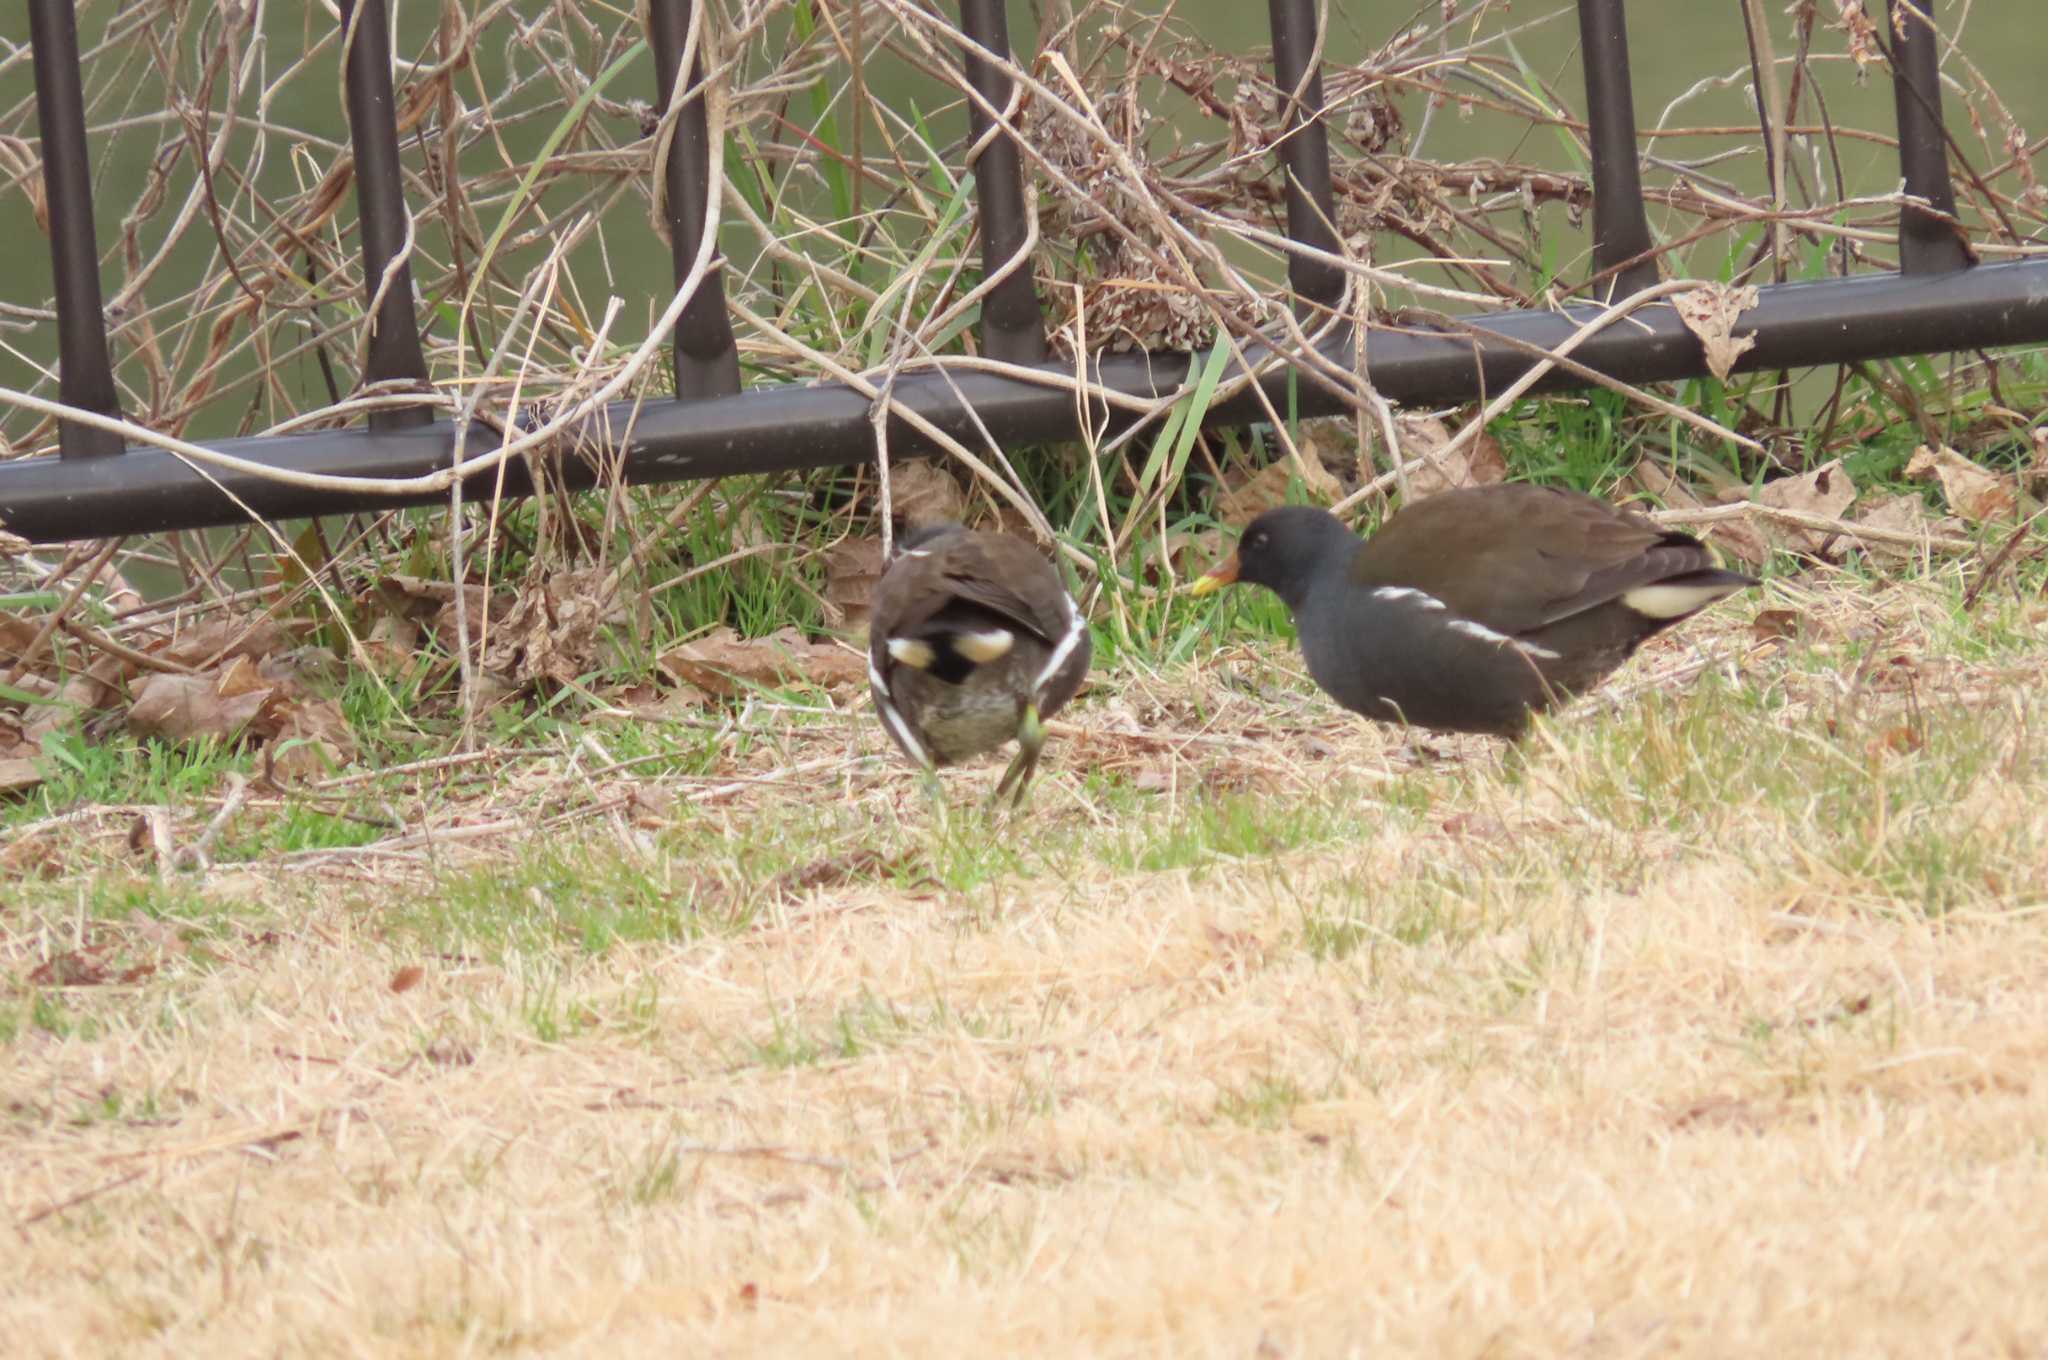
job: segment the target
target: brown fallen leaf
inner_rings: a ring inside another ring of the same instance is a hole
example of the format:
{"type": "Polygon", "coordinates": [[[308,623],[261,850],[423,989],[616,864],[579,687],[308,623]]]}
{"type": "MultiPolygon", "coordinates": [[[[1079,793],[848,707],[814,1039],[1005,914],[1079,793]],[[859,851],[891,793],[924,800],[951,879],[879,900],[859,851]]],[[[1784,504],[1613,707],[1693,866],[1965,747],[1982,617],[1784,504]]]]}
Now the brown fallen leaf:
{"type": "Polygon", "coordinates": [[[663,652],[657,663],[666,673],[713,694],[726,697],[737,695],[745,686],[811,683],[830,690],[866,683],[867,669],[865,658],[835,644],[809,641],[792,627],[763,638],[741,639],[729,628],[720,628],[710,635],[663,652]]]}
{"type": "Polygon", "coordinates": [[[56,878],[66,867],[61,863],[56,840],[53,836],[31,834],[0,849],[0,879],[56,878]]]}
{"type": "Polygon", "coordinates": [[[884,570],[881,538],[862,536],[843,539],[826,551],[824,599],[828,626],[864,632],[869,617],[871,596],[884,570]]]}
{"type": "Polygon", "coordinates": [[[897,523],[914,527],[940,522],[958,522],[966,509],[967,499],[959,483],[945,467],[928,459],[904,459],[890,463],[890,510],[897,523]]]}
{"type": "Polygon", "coordinates": [[[353,762],[356,756],[355,738],[337,700],[296,696],[272,707],[256,723],[271,743],[267,749],[266,770],[273,780],[291,782],[332,775],[353,762]]]}
{"type": "MultiPolygon", "coordinates": [[[[1759,504],[1832,518],[1839,519],[1856,498],[1857,488],[1838,457],[1809,472],[1768,482],[1759,489],[1755,498],[1759,504]]],[[[1771,523],[1765,531],[1791,551],[1812,553],[1819,551],[1832,535],[1801,526],[1771,523]]]]}
{"type": "Polygon", "coordinates": [[[1675,1129],[1705,1129],[1724,1128],[1755,1133],[1766,1128],[1768,1121],[1751,1100],[1716,1093],[1694,1101],[1681,1108],[1667,1109],[1669,1124],[1675,1129]]]}
{"type": "Polygon", "coordinates": [[[43,775],[37,763],[29,758],[0,758],[0,797],[10,796],[26,792],[43,782],[43,775]]]}
{"type": "MultiPolygon", "coordinates": [[[[1855,524],[1893,533],[1908,534],[1931,540],[1934,536],[1953,537],[1967,532],[1961,521],[1951,516],[1935,517],[1930,515],[1921,496],[1915,492],[1883,498],[1863,505],[1855,519],[1855,524]]],[[[1900,542],[1871,539],[1862,541],[1866,550],[1874,554],[1894,558],[1912,558],[1921,555],[1922,547],[1900,542]]]]}
{"type": "Polygon", "coordinates": [[[420,626],[414,621],[397,614],[387,613],[379,616],[363,639],[362,650],[372,668],[387,678],[403,675],[417,659],[421,638],[420,626]]]}
{"type": "Polygon", "coordinates": [[[1671,298],[1671,304],[1683,322],[1701,342],[1709,370],[1719,379],[1726,381],[1735,362],[1756,344],[1754,333],[1735,337],[1733,330],[1742,313],[1758,304],[1760,292],[1754,285],[1735,286],[1720,283],[1708,283],[1671,298]]]}
{"type": "Polygon", "coordinates": [[[1455,435],[1448,425],[1438,417],[1422,414],[1406,414],[1396,418],[1396,428],[1403,444],[1398,454],[1404,461],[1424,456],[1426,465],[1410,472],[1407,477],[1410,494],[1419,499],[1443,491],[1498,483],[1505,480],[1508,470],[1500,443],[1484,431],[1453,452],[1442,452],[1455,435]]]}
{"type": "Polygon", "coordinates": [[[424,968],[416,964],[409,964],[398,969],[390,980],[389,990],[394,993],[403,993],[418,985],[424,976],[424,968]]]}
{"type": "MultiPolygon", "coordinates": [[[[66,680],[49,696],[52,702],[38,706],[28,712],[22,729],[24,737],[31,742],[39,742],[44,736],[73,726],[86,711],[109,706],[117,697],[95,680],[86,676],[73,676],[66,680]]],[[[23,688],[41,688],[33,684],[35,677],[23,677],[31,683],[23,688]]]]}
{"type": "Polygon", "coordinates": [[[1759,611],[1752,621],[1751,628],[1752,636],[1759,641],[1775,639],[1797,639],[1805,634],[1806,624],[1804,615],[1798,610],[1780,608],[1768,608],[1759,611]]]}
{"type": "Polygon", "coordinates": [[[108,980],[110,973],[106,960],[98,951],[87,949],[61,952],[52,956],[30,971],[27,981],[38,986],[75,987],[102,985],[108,980]]]}
{"type": "Polygon", "coordinates": [[[215,676],[155,674],[144,679],[137,688],[127,716],[127,726],[136,737],[157,737],[172,741],[187,741],[210,737],[229,742],[238,737],[275,693],[275,687],[268,685],[224,697],[215,690],[215,676]]]}
{"type": "Polygon", "coordinates": [[[266,616],[229,616],[214,618],[179,633],[151,650],[163,660],[190,667],[210,667],[230,658],[245,657],[259,659],[285,646],[288,641],[288,634],[277,621],[266,616]]]}
{"type": "Polygon", "coordinates": [[[1302,484],[1310,500],[1328,504],[1342,497],[1342,486],[1317,462],[1306,459],[1300,462],[1290,458],[1270,463],[1239,485],[1225,490],[1217,498],[1217,516],[1227,524],[1241,525],[1266,510],[1287,503],[1290,481],[1303,472],[1302,484]]]}
{"type": "Polygon", "coordinates": [[[774,899],[792,899],[810,891],[839,887],[859,882],[878,880],[887,874],[900,871],[911,862],[908,856],[901,854],[890,855],[871,848],[859,848],[846,853],[822,858],[778,874],[766,886],[767,894],[774,899]]]}
{"type": "MultiPolygon", "coordinates": [[[[1690,527],[1700,538],[1748,565],[1763,565],[1770,556],[1770,543],[1761,530],[1748,519],[1728,519],[1690,527]]],[[[1653,460],[1645,459],[1639,462],[1632,476],[1635,486],[1673,510],[1707,509],[1708,504],[1690,486],[1653,460]]]]}
{"type": "MultiPolygon", "coordinates": [[[[485,645],[479,662],[486,671],[509,677],[516,686],[570,685],[605,662],[602,631],[607,625],[645,626],[617,591],[606,591],[606,572],[595,567],[530,576],[523,581],[509,609],[493,612],[493,617],[481,631],[472,619],[472,638],[481,632],[485,645]]],[[[451,616],[444,641],[452,646],[456,634],[451,616]]]]}
{"type": "Polygon", "coordinates": [[[1937,449],[1922,444],[1914,451],[1905,470],[1907,479],[1919,481],[1938,480],[1948,507],[1964,519],[1973,522],[2010,519],[2018,506],[2017,488],[2013,481],[1991,473],[1944,444],[1937,449]]]}
{"type": "Polygon", "coordinates": [[[1201,574],[1227,554],[1234,537],[1216,528],[1172,530],[1167,534],[1164,545],[1167,558],[1176,575],[1184,578],[1201,574]]]}

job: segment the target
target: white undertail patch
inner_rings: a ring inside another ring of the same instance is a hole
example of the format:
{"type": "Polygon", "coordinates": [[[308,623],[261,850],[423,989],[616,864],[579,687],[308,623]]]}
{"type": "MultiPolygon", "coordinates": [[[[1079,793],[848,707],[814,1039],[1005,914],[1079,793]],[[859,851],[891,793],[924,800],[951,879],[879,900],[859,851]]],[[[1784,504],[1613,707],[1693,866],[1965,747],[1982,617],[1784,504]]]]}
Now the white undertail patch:
{"type": "Polygon", "coordinates": [[[1720,583],[1701,585],[1688,585],[1663,583],[1639,587],[1624,593],[1620,599],[1626,607],[1649,618],[1661,620],[1680,618],[1695,612],[1741,588],[1738,584],[1720,583]]]}
{"type": "Polygon", "coordinates": [[[1060,670],[1085,634],[1085,625],[1071,597],[1061,593],[1069,622],[1068,629],[1057,644],[1033,684],[1032,690],[1035,702],[1042,702],[1044,688],[1060,670]]]}
{"type": "Polygon", "coordinates": [[[893,637],[887,640],[886,647],[889,655],[897,662],[920,670],[928,670],[937,655],[930,644],[920,639],[893,637]]]}
{"type": "Polygon", "coordinates": [[[977,664],[990,663],[1009,653],[1015,642],[1012,632],[999,628],[980,632],[970,632],[957,635],[952,642],[953,649],[960,655],[977,664]]]}
{"type": "Polygon", "coordinates": [[[1444,610],[1446,606],[1443,601],[1420,590],[1408,587],[1384,586],[1375,589],[1373,593],[1375,598],[1392,602],[1411,602],[1424,609],[1433,610],[1444,610]]]}

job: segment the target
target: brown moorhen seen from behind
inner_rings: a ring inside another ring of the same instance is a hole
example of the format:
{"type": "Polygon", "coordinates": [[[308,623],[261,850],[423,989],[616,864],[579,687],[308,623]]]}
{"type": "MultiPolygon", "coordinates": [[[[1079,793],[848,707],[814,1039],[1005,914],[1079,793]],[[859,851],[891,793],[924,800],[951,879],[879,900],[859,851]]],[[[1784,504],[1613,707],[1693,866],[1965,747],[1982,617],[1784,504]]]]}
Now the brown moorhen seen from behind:
{"type": "Polygon", "coordinates": [[[1078,690],[1091,662],[1091,645],[1085,621],[1052,565],[1032,545],[1006,534],[973,531],[948,523],[922,527],[907,537],[872,597],[869,654],[873,699],[886,731],[909,758],[928,770],[959,762],[1017,740],[1020,750],[994,792],[1022,801],[1045,738],[1043,723],[1078,690]]]}
{"type": "Polygon", "coordinates": [[[1647,637],[1758,581],[1718,567],[1702,542],[1579,492],[1522,484],[1504,484],[1442,493],[1402,509],[1363,543],[1337,517],[1319,508],[1289,505],[1264,512],[1243,531],[1236,553],[1195,582],[1192,593],[1202,596],[1237,581],[1264,585],[1280,596],[1293,616],[1310,675],[1341,705],[1372,719],[1438,730],[1519,736],[1533,714],[1598,683],[1626,660],[1647,637]]]}

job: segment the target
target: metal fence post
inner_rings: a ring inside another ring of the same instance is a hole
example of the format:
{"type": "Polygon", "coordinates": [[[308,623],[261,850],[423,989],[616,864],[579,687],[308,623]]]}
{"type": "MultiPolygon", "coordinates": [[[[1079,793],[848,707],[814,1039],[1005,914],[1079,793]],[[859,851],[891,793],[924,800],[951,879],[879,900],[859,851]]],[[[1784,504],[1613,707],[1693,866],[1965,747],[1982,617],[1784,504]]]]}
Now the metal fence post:
{"type": "MultiPolygon", "coordinates": [[[[32,0],[29,6],[43,177],[46,196],[59,340],[59,398],[65,405],[112,417],[123,415],[112,371],[100,276],[85,133],[78,35],[73,0],[32,0]]],[[[60,452],[66,459],[123,454],[126,445],[119,434],[66,420],[59,427],[60,452]]]]}
{"type": "MultiPolygon", "coordinates": [[[[411,219],[405,203],[392,87],[392,43],[386,0],[340,0],[344,39],[344,81],[352,144],[366,300],[372,310],[363,374],[364,383],[407,382],[427,388],[427,371],[414,308],[414,287],[409,261],[411,219]]],[[[399,429],[431,422],[433,409],[425,404],[374,410],[368,419],[372,429],[399,429]]]]}
{"type": "MultiPolygon", "coordinates": [[[[680,286],[694,264],[704,236],[711,155],[705,101],[700,92],[681,106],[663,166],[663,209],[669,236],[675,283],[680,286]]],[[[740,375],[735,337],[725,302],[722,268],[709,270],[677,319],[672,339],[675,386],[678,397],[698,398],[740,391],[740,375]]],[[[685,77],[680,68],[692,15],[692,0],[649,0],[647,21],[657,74],[657,109],[666,111],[681,80],[686,90],[702,82],[704,66],[701,48],[685,77]]]]}

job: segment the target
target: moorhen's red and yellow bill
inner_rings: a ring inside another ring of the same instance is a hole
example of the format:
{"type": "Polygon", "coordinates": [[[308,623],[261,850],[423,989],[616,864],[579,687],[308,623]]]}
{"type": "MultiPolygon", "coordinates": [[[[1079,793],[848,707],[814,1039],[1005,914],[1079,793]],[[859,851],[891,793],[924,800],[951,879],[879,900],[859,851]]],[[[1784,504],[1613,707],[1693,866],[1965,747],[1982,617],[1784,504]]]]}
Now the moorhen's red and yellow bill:
{"type": "Polygon", "coordinates": [[[1016,740],[1020,750],[995,790],[996,799],[1010,793],[1021,804],[1045,739],[1044,723],[1075,694],[1087,672],[1093,651],[1085,621],[1051,564],[1032,545],[1011,536],[940,524],[914,531],[875,588],[870,619],[870,675],[875,706],[888,733],[909,758],[928,769],[960,762],[1016,740]]]}
{"type": "Polygon", "coordinates": [[[1372,719],[1437,730],[1518,736],[1534,714],[1597,683],[1625,661],[1645,639],[1757,580],[1719,567],[1700,541],[1582,493],[1523,484],[1504,484],[1443,493],[1402,509],[1365,542],[1319,507],[1287,506],[1263,512],[1244,529],[1236,552],[1195,582],[1191,593],[1204,595],[1238,581],[1267,586],[1283,599],[1294,619],[1309,673],[1339,704],[1372,719]]]}

